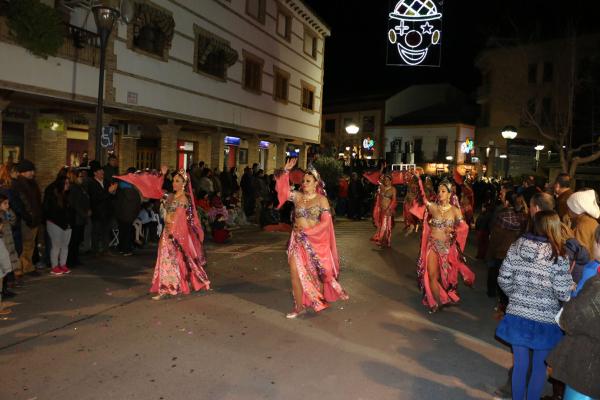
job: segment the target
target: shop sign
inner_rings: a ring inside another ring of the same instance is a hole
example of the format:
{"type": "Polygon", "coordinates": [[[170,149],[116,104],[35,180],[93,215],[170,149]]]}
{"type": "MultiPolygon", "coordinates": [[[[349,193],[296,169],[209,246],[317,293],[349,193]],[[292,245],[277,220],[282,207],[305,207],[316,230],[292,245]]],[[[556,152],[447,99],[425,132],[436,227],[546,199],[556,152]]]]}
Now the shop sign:
{"type": "Polygon", "coordinates": [[[239,146],[241,143],[241,139],[238,137],[229,136],[225,136],[224,141],[225,144],[228,145],[239,146]]]}
{"type": "Polygon", "coordinates": [[[474,149],[474,141],[467,137],[465,142],[461,144],[461,152],[465,154],[470,154],[474,149]]]}
{"type": "Polygon", "coordinates": [[[65,126],[64,121],[48,118],[41,117],[37,119],[37,128],[40,130],[65,131],[65,126]]]}
{"type": "Polygon", "coordinates": [[[129,91],[127,93],[127,103],[130,104],[137,105],[138,103],[138,93],[129,91]]]}
{"type": "Polygon", "coordinates": [[[105,126],[103,127],[102,128],[102,133],[100,139],[101,146],[104,148],[112,148],[114,145],[114,141],[115,127],[111,126],[105,126]]]}

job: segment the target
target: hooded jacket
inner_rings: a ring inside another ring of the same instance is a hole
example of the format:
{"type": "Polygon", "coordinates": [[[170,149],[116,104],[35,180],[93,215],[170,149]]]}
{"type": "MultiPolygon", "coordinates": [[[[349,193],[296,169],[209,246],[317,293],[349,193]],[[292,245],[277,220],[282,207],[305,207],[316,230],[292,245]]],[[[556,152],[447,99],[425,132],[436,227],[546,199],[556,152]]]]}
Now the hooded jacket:
{"type": "Polygon", "coordinates": [[[569,259],[560,256],[556,258],[552,256],[552,248],[546,238],[528,234],[520,238],[511,246],[501,267],[498,279],[498,283],[509,299],[509,304],[506,313],[539,322],[548,323],[555,323],[554,319],[560,308],[560,302],[568,300],[573,280],[569,272],[569,259]]]}

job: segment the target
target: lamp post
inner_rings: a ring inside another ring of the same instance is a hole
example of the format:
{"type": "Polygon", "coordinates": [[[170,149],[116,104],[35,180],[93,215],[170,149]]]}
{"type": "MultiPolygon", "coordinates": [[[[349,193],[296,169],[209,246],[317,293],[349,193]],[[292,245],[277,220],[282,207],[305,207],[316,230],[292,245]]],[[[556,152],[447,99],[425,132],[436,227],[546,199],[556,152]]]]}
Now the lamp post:
{"type": "Polygon", "coordinates": [[[505,177],[508,176],[509,168],[509,160],[508,156],[510,152],[509,151],[509,141],[514,139],[516,138],[518,133],[517,128],[513,127],[515,126],[508,125],[502,129],[501,133],[502,137],[506,140],[505,174],[505,177]]]}
{"type": "Polygon", "coordinates": [[[100,38],[100,52],[99,81],[97,107],[96,111],[95,156],[96,160],[101,160],[102,151],[101,142],[102,129],[103,109],[104,79],[104,73],[106,57],[106,50],[108,39],[116,22],[120,15],[119,10],[103,5],[99,5],[92,8],[97,29],[98,34],[100,38]]]}
{"type": "Polygon", "coordinates": [[[536,174],[539,168],[539,166],[540,152],[546,147],[542,144],[539,144],[534,147],[534,148],[536,151],[536,158],[535,156],[536,164],[536,174]]]}

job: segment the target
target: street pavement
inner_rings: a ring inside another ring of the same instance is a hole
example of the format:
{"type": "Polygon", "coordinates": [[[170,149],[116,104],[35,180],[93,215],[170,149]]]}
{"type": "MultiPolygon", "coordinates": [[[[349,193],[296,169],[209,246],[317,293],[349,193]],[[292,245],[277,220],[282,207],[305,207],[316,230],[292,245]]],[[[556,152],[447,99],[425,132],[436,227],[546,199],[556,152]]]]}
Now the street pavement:
{"type": "MultiPolygon", "coordinates": [[[[416,282],[415,263],[419,247],[417,234],[406,238],[396,226],[392,249],[379,250],[368,240],[373,231],[371,222],[336,221],[336,235],[342,266],[340,282],[350,295],[350,300],[333,304],[328,310],[289,321],[284,316],[292,307],[286,253],[287,234],[262,232],[252,227],[234,232],[233,243],[223,245],[207,243],[208,271],[213,286],[211,291],[153,302],[148,295],[156,249],[144,250],[132,257],[108,256],[101,259],[85,259],[85,265],[67,276],[55,277],[48,275],[31,280],[12,303],[13,314],[0,321],[0,400],[183,399],[385,400],[390,399],[493,399],[494,389],[505,382],[511,362],[510,350],[494,339],[493,301],[485,296],[485,269],[482,263],[469,259],[479,278],[473,289],[461,287],[462,303],[430,316],[422,305],[416,282]]],[[[466,254],[475,254],[471,245],[466,254]]]]}

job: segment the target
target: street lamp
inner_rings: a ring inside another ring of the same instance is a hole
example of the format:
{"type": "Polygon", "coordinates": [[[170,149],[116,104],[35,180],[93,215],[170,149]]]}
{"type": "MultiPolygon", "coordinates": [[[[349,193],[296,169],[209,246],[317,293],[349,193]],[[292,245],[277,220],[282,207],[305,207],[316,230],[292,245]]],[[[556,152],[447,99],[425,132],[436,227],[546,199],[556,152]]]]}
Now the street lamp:
{"type": "Polygon", "coordinates": [[[346,132],[351,135],[354,135],[358,133],[360,129],[355,123],[351,123],[345,127],[346,132]]]}
{"type": "Polygon", "coordinates": [[[515,139],[516,138],[518,133],[516,128],[514,126],[509,125],[505,127],[504,127],[501,132],[503,138],[509,140],[515,139]]]}
{"type": "Polygon", "coordinates": [[[516,138],[518,133],[516,128],[515,127],[511,125],[507,125],[502,129],[501,133],[502,137],[506,140],[506,153],[505,157],[501,157],[505,159],[506,159],[505,164],[505,177],[508,176],[509,168],[509,162],[508,155],[510,151],[509,148],[509,141],[514,139],[516,138]]]}
{"type": "Polygon", "coordinates": [[[97,105],[96,114],[96,132],[95,143],[96,159],[100,161],[102,152],[101,141],[102,130],[103,108],[104,82],[104,73],[106,57],[106,50],[108,39],[116,22],[120,15],[119,11],[113,8],[103,5],[99,5],[92,8],[97,29],[100,40],[100,54],[99,77],[99,84],[97,105]]]}
{"type": "Polygon", "coordinates": [[[542,144],[539,144],[534,147],[534,148],[536,151],[535,162],[536,160],[536,173],[538,170],[539,166],[540,152],[546,147],[542,144]]]}

